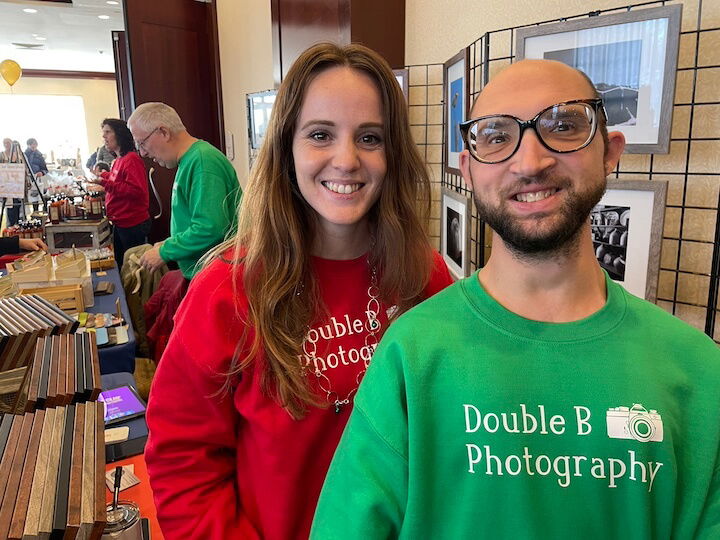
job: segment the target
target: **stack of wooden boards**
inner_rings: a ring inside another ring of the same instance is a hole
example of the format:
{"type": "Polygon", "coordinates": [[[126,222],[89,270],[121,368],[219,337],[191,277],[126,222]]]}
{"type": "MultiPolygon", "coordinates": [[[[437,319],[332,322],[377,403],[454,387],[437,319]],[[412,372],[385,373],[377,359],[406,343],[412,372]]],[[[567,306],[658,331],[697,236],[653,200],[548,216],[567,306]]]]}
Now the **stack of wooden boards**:
{"type": "Polygon", "coordinates": [[[64,334],[38,338],[27,387],[24,411],[28,412],[38,409],[97,400],[101,390],[101,378],[97,347],[94,333],[84,333],[80,334],[64,334]]]}
{"type": "Polygon", "coordinates": [[[54,538],[92,540],[100,538],[106,521],[105,484],[104,408],[102,402],[87,402],[47,409],[21,415],[3,415],[0,424],[0,538],[19,539],[33,539],[54,538]]]}
{"type": "Polygon", "coordinates": [[[78,322],[41,297],[33,295],[0,299],[0,412],[23,412],[25,405],[21,398],[28,379],[28,367],[32,362],[35,352],[35,345],[39,337],[64,335],[75,332],[78,322]]]}

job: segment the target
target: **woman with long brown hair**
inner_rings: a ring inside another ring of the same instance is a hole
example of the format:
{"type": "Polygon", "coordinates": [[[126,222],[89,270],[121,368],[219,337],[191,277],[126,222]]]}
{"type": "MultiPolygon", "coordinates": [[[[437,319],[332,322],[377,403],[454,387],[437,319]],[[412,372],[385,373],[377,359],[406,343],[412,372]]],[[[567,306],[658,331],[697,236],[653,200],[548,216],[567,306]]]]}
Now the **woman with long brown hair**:
{"type": "Polygon", "coordinates": [[[307,538],[323,480],[349,414],[355,393],[380,337],[389,324],[408,309],[452,282],[445,265],[428,243],[421,211],[429,211],[429,182],[427,170],[412,141],[403,94],[386,62],[364,46],[321,44],[304,51],[290,70],[278,91],[266,137],[250,176],[240,209],[238,234],[210,255],[208,266],[194,279],[175,319],[175,329],[155,375],[147,416],[150,434],[145,454],[160,522],[166,538],[255,538],[282,539],[307,538]]]}

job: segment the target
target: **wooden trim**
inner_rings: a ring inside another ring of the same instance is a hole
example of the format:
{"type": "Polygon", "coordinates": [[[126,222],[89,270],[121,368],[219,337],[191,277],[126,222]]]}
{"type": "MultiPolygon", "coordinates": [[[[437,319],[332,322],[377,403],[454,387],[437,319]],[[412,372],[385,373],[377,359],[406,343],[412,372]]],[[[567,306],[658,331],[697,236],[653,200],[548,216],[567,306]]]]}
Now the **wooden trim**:
{"type": "Polygon", "coordinates": [[[217,125],[220,149],[222,152],[227,153],[227,142],[225,139],[224,116],[221,65],[219,47],[219,37],[217,7],[217,3],[213,2],[208,5],[211,12],[208,18],[209,22],[208,32],[210,40],[210,52],[214,67],[214,84],[216,105],[217,125]]]}
{"type": "Polygon", "coordinates": [[[278,89],[282,81],[282,75],[283,71],[282,66],[282,49],[281,30],[280,7],[279,0],[271,0],[271,25],[272,39],[273,61],[273,71],[274,87],[278,89]]]}
{"type": "Polygon", "coordinates": [[[116,74],[112,72],[73,71],[67,70],[44,70],[24,69],[22,73],[23,77],[46,78],[81,79],[116,80],[116,74]]]}

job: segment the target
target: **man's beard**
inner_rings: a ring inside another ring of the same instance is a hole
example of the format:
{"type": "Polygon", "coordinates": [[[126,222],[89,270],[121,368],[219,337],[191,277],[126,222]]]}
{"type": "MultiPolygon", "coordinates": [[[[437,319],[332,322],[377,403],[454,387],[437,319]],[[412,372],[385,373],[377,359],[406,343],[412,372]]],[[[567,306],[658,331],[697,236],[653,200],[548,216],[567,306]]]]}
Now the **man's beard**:
{"type": "Polygon", "coordinates": [[[500,194],[500,205],[493,207],[487,205],[474,193],[474,199],[479,218],[485,221],[501,238],[510,251],[518,258],[540,260],[563,254],[569,254],[578,246],[579,234],[586,223],[590,213],[600,200],[606,189],[607,182],[604,176],[599,179],[586,178],[581,180],[580,185],[587,181],[591,184],[588,190],[580,192],[573,188],[572,182],[567,178],[544,175],[539,178],[533,178],[527,181],[539,184],[540,188],[544,185],[560,188],[564,191],[566,199],[549,226],[541,222],[549,217],[547,213],[538,213],[537,219],[539,227],[534,231],[527,230],[532,226],[533,218],[522,220],[512,215],[508,208],[508,199],[504,194],[500,194]]]}

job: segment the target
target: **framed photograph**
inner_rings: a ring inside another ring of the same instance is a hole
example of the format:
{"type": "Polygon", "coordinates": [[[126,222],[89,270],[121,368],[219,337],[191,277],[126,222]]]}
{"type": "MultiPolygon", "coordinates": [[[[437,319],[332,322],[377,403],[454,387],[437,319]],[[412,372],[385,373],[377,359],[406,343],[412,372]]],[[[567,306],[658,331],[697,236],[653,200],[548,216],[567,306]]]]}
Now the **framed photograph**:
{"type": "Polygon", "coordinates": [[[470,226],[471,204],[470,198],[453,190],[443,187],[441,201],[442,206],[441,219],[441,253],[451,273],[457,280],[470,275],[470,226]]]}
{"type": "Polygon", "coordinates": [[[393,73],[400,86],[407,101],[409,100],[409,94],[408,96],[409,88],[409,69],[394,69],[393,73]]]}
{"type": "Polygon", "coordinates": [[[637,9],[621,13],[518,29],[516,40],[517,58],[551,59],[559,61],[583,71],[592,80],[603,99],[608,118],[608,130],[623,132],[627,140],[626,153],[668,153],[669,149],[680,31],[682,4],[676,4],[649,9],[637,9]]]}
{"type": "Polygon", "coordinates": [[[250,149],[255,150],[259,149],[266,133],[273,105],[277,94],[277,90],[270,90],[266,91],[247,94],[248,120],[248,138],[250,149]]]}
{"type": "Polygon", "coordinates": [[[667,189],[667,181],[609,181],[606,193],[591,213],[591,232],[596,258],[612,279],[622,285],[631,293],[652,302],[656,302],[660,262],[660,254],[667,189]]]}
{"type": "Polygon", "coordinates": [[[443,69],[443,92],[445,128],[444,160],[446,172],[460,175],[459,164],[459,155],[463,148],[463,143],[459,126],[467,117],[469,106],[469,49],[465,48],[446,62],[443,69]]]}

